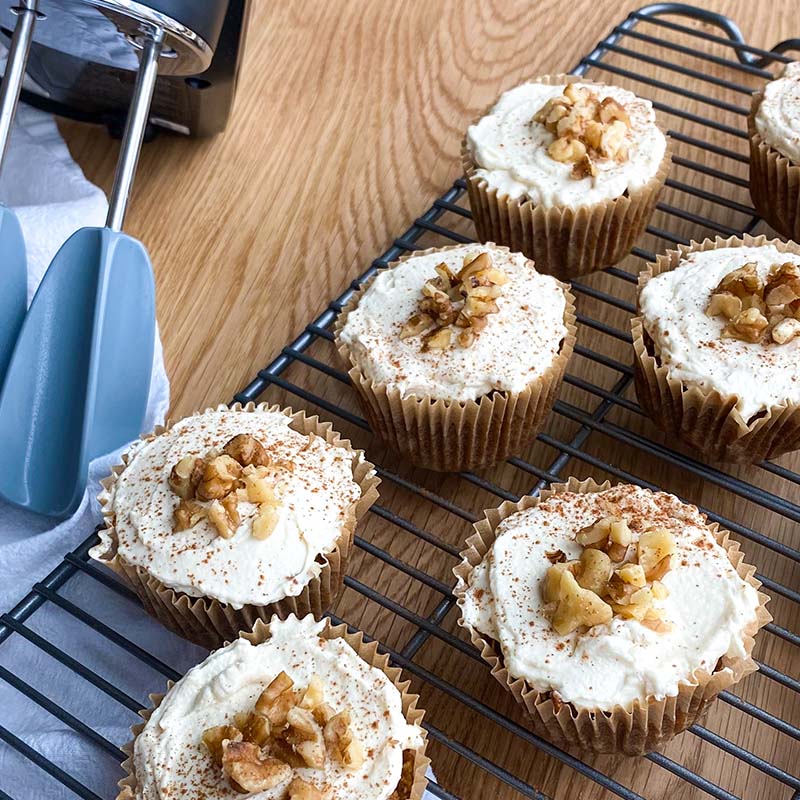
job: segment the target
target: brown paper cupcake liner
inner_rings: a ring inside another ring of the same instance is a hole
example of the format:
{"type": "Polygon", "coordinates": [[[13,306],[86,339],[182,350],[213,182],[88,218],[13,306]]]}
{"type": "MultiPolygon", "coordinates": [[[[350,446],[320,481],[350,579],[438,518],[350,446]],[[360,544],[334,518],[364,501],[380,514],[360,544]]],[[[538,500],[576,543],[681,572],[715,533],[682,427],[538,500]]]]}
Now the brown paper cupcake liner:
{"type": "MultiPolygon", "coordinates": [[[[365,643],[361,632],[349,633],[345,624],[334,626],[329,623],[320,635],[329,640],[343,638],[365,662],[380,670],[390,679],[401,695],[403,713],[407,722],[420,726],[425,712],[417,707],[419,696],[408,692],[410,681],[403,679],[401,669],[389,665],[389,657],[377,651],[377,642],[365,643]]],[[[139,712],[144,721],[132,727],[133,739],[121,748],[127,757],[122,766],[126,774],[119,782],[120,791],[115,800],[135,800],[138,785],[133,758],[135,740],[166,695],[153,693],[150,697],[152,706],[139,712]]],[[[426,755],[427,733],[421,728],[424,743],[413,754],[410,775],[405,770],[401,778],[399,800],[421,800],[427,786],[426,772],[431,760],[426,755]]],[[[270,636],[270,622],[260,618],[251,632],[238,634],[255,645],[265,642],[270,636]]],[[[167,687],[168,691],[175,683],[169,680],[167,687]]]]}
{"type": "MultiPolygon", "coordinates": [[[[765,608],[769,596],[760,592],[756,620],[744,632],[745,658],[721,658],[712,674],[700,669],[679,685],[678,695],[659,700],[653,698],[644,704],[636,700],[629,710],[619,705],[609,709],[580,709],[551,695],[551,691],[539,692],[523,679],[512,675],[506,669],[499,644],[489,637],[469,628],[472,641],[491,668],[492,674],[526,710],[535,732],[561,747],[575,746],[598,753],[624,753],[628,755],[641,755],[653,750],[696,722],[719,693],[729,688],[758,668],[751,656],[756,632],[773,618],[765,608]]],[[[499,523],[516,512],[536,506],[540,501],[564,492],[595,493],[611,487],[609,480],[599,486],[592,478],[581,481],[570,477],[565,484],[556,484],[536,497],[527,496],[517,503],[506,502],[497,508],[486,511],[484,519],[475,524],[475,534],[466,541],[467,547],[461,554],[463,561],[453,571],[458,580],[454,593],[461,608],[472,571],[483,559],[493,545],[499,523]]],[[[708,526],[719,544],[724,547],[732,564],[741,578],[756,589],[762,585],[754,578],[755,568],[747,564],[737,542],[730,539],[728,531],[721,529],[715,523],[708,526]]]]}
{"type": "MultiPolygon", "coordinates": [[[[414,396],[402,397],[399,389],[372,380],[363,373],[348,345],[339,337],[349,315],[373,281],[368,281],[350,300],[339,315],[335,325],[336,345],[374,433],[393,449],[399,452],[415,465],[442,472],[454,472],[492,465],[521,452],[541,430],[557,396],[576,338],[574,298],[567,286],[562,285],[566,298],[564,321],[567,331],[558,354],[549,368],[519,393],[496,391],[477,400],[455,401],[414,396]]],[[[453,248],[428,248],[410,253],[386,267],[390,269],[408,259],[453,248]]]]}
{"type": "Polygon", "coordinates": [[[750,150],[750,195],[757,212],[775,231],[789,239],[800,240],[800,167],[766,142],[764,138],[756,129],[755,118],[764,95],[763,89],[754,93],[748,118],[748,130],[750,150]]]}
{"type": "MultiPolygon", "coordinates": [[[[738,399],[735,395],[725,395],[713,389],[705,389],[671,377],[668,369],[659,359],[651,339],[644,328],[642,316],[636,316],[631,322],[634,352],[635,389],[640,405],[657,427],[689,444],[710,460],[743,463],[756,463],[800,448],[800,404],[786,404],[773,406],[750,420],[745,420],[735,407],[738,399]]],[[[707,239],[700,243],[694,242],[659,255],[655,264],[650,265],[639,275],[639,293],[652,277],[675,268],[689,253],[729,247],[773,245],[780,251],[800,255],[800,247],[795,244],[746,235],[742,237],[707,239]]]]}
{"type": "MultiPolygon", "coordinates": [[[[664,157],[655,175],[643,186],[622,196],[575,208],[568,206],[543,207],[525,198],[511,198],[488,186],[487,181],[474,173],[480,167],[473,159],[465,137],[462,143],[462,163],[475,225],[480,241],[493,241],[523,253],[533,260],[538,271],[567,280],[614,265],[628,255],[644,231],[651,217],[671,164],[671,149],[669,137],[664,157]]],[[[593,85],[601,85],[575,75],[547,75],[535,79],[536,82],[552,85],[576,82],[593,85]]],[[[491,106],[472,121],[473,125],[490,111],[491,106]]]]}
{"type": "MultiPolygon", "coordinates": [[[[111,505],[114,484],[127,465],[128,453],[123,456],[122,461],[102,483],[103,489],[99,498],[106,528],[99,532],[100,543],[90,550],[91,557],[109,567],[124,579],[138,596],[147,612],[158,619],[165,627],[194,643],[210,649],[236,638],[240,631],[252,630],[257,620],[269,620],[274,614],[283,619],[291,613],[301,617],[311,614],[318,618],[336,603],[343,588],[343,581],[357,523],[377,499],[379,479],[375,474],[373,465],[362,458],[363,452],[352,449],[348,440],[343,440],[330,423],[276,406],[235,404],[229,408],[251,412],[257,410],[279,411],[292,419],[292,428],[305,435],[312,433],[323,438],[330,444],[347,449],[352,455],[353,479],[361,488],[361,496],[348,510],[340,535],[331,550],[319,555],[320,573],[306,584],[300,593],[265,605],[247,604],[237,609],[213,598],[191,596],[170,587],[138,565],[129,564],[118,552],[118,543],[113,509],[111,505]]],[[[170,425],[158,427],[148,439],[154,438],[169,429],[170,425]]]]}

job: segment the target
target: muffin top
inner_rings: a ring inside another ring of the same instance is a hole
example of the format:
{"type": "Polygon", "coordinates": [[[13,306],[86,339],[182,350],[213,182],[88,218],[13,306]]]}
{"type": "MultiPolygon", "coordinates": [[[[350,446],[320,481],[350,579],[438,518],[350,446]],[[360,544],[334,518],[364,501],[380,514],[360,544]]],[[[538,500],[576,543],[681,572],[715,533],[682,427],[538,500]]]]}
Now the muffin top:
{"type": "Polygon", "coordinates": [[[544,207],[589,205],[622,196],[626,191],[639,189],[656,175],[665,153],[666,138],[656,125],[652,103],[616,86],[578,83],[550,85],[533,81],[520,85],[504,93],[486,116],[467,130],[467,147],[478,168],[474,174],[486,180],[488,187],[511,199],[526,198],[544,207]]]}
{"type": "Polygon", "coordinates": [[[698,510],[665,493],[655,493],[629,485],[619,485],[597,493],[557,493],[530,509],[514,513],[498,525],[496,542],[471,573],[461,604],[463,624],[499,643],[506,668],[513,677],[526,679],[538,692],[556,691],[562,700],[580,708],[610,708],[676,695],[680,682],[690,682],[696,670],[713,671],[721,657],[745,656],[744,629],[755,622],[759,601],[756,589],[741,579],[698,510]]]}
{"type": "Polygon", "coordinates": [[[217,651],[187,673],[169,691],[134,742],[134,762],[138,800],[159,800],[163,798],[233,800],[245,794],[259,800],[284,800],[287,796],[316,797],[320,795],[299,793],[303,782],[325,792],[325,800],[386,800],[400,783],[404,750],[418,748],[422,743],[422,730],[404,719],[401,694],[381,670],[366,663],[343,638],[327,639],[320,635],[326,623],[290,616],[284,623],[272,618],[269,640],[256,646],[242,638],[217,651]]]}
{"type": "Polygon", "coordinates": [[[132,446],[126,467],[119,475],[104,506],[116,529],[119,556],[129,563],[141,567],[170,587],[189,595],[211,597],[239,609],[246,604],[263,605],[298,593],[320,570],[319,555],[331,552],[343,530],[349,509],[360,497],[361,489],[353,479],[353,451],[327,443],[321,436],[302,434],[290,428],[291,419],[283,413],[261,409],[242,411],[223,408],[181,419],[165,432],[132,446]]]}
{"type": "Polygon", "coordinates": [[[736,408],[744,420],[773,406],[800,402],[800,280],[800,256],[783,252],[771,244],[757,247],[726,247],[687,254],[676,268],[651,278],[640,292],[639,305],[644,327],[653,342],[656,354],[672,378],[729,396],[737,396],[736,408]]]}
{"type": "Polygon", "coordinates": [[[565,288],[553,277],[540,274],[523,255],[489,245],[458,245],[410,258],[378,274],[348,316],[339,335],[368,379],[400,390],[403,397],[413,396],[459,401],[474,400],[494,390],[520,392],[552,365],[567,331],[564,319],[566,304],[565,288]]]}
{"type": "Polygon", "coordinates": [[[763,99],[755,115],[755,127],[769,145],[796,164],[800,164],[800,61],[787,64],[780,77],[766,84],[763,99]]]}

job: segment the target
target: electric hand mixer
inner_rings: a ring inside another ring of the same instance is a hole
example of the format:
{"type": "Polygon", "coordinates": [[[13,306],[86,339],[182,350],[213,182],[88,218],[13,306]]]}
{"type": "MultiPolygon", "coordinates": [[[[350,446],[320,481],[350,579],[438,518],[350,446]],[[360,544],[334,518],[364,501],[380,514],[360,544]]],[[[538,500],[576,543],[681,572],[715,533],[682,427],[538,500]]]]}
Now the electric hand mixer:
{"type": "MultiPolygon", "coordinates": [[[[20,26],[15,35],[16,68],[5,80],[22,80],[24,56],[33,39],[27,71],[33,78],[46,77],[62,92],[72,75],[74,87],[87,86],[85,72],[67,71],[73,63],[89,64],[95,80],[112,70],[128,81],[135,75],[105,227],[80,229],[61,248],[46,272],[16,339],[0,395],[0,494],[4,499],[37,512],[60,516],[73,512],[84,493],[89,460],[136,438],[141,432],[149,391],[155,328],[154,280],[147,252],[139,242],[121,232],[139,153],[153,107],[165,101],[154,97],[159,73],[184,79],[185,91],[201,93],[215,85],[208,77],[214,51],[211,43],[180,19],[209,23],[216,44],[227,22],[239,20],[233,75],[241,46],[247,9],[244,3],[161,0],[146,3],[125,0],[25,0],[16,8],[20,26]],[[56,53],[65,73],[52,80],[52,53],[56,53]]],[[[167,128],[204,134],[220,128],[220,104],[225,102],[217,90],[214,113],[175,113],[157,120],[167,128]]],[[[95,96],[87,104],[98,114],[97,101],[95,96]]],[[[233,81],[228,86],[226,111],[229,107],[233,81]]]]}

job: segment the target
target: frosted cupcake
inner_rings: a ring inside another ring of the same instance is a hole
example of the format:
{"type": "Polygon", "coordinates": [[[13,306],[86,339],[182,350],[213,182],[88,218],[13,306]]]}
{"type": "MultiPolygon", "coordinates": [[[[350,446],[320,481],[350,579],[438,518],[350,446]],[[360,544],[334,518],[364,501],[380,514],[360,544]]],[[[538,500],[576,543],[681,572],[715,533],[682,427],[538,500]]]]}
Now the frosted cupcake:
{"type": "Polygon", "coordinates": [[[250,406],[245,409],[221,407],[190,416],[134,444],[106,483],[100,498],[106,525],[90,555],[118,572],[136,591],[146,608],[168,627],[198,644],[213,647],[252,627],[256,619],[292,613],[321,615],[339,596],[356,523],[378,496],[373,467],[328,425],[285,409],[250,406]]]}
{"type": "Polygon", "coordinates": [[[566,279],[614,265],[628,254],[647,225],[671,163],[666,138],[656,124],[652,104],[624,89],[562,75],[542,77],[509,90],[469,128],[461,151],[475,225],[481,241],[493,240],[531,257],[540,271],[566,279]]]}
{"type": "Polygon", "coordinates": [[[268,625],[260,621],[254,631],[213,653],[170,688],[165,696],[152,697],[156,706],[143,714],[147,722],[134,728],[135,741],[125,749],[128,754],[119,800],[149,800],[197,797],[232,800],[245,794],[265,800],[420,800],[425,789],[425,735],[419,724],[424,713],[416,709],[417,696],[407,694],[408,683],[363,638],[309,617],[299,620],[291,615],[284,623],[275,619],[268,625]]]}
{"type": "Polygon", "coordinates": [[[800,62],[793,62],[786,65],[781,75],[753,95],[748,124],[750,143],[750,192],[756,210],[775,230],[787,238],[800,239],[800,62]]]}
{"type": "Polygon", "coordinates": [[[336,324],[336,342],[375,433],[415,464],[440,471],[457,471],[492,464],[521,451],[537,435],[555,399],[575,340],[574,307],[568,288],[550,276],[541,275],[525,256],[491,245],[461,245],[410,254],[380,273],[345,307],[336,324]]]}
{"type": "Polygon", "coordinates": [[[665,253],[639,277],[639,316],[632,321],[636,387],[639,403],[659,428],[695,447],[708,459],[752,463],[800,448],[800,250],[794,243],[769,242],[763,237],[707,241],[665,253]]]}
{"type": "Polygon", "coordinates": [[[478,524],[458,569],[456,594],[464,625],[490,665],[493,674],[527,710],[537,731],[562,746],[576,745],[595,752],[645,753],[693,724],[717,694],[757,668],[751,657],[754,633],[770,619],[751,567],[744,563],[738,546],[696,509],[665,493],[655,493],[629,485],[571,481],[518,504],[506,503],[478,524]]]}

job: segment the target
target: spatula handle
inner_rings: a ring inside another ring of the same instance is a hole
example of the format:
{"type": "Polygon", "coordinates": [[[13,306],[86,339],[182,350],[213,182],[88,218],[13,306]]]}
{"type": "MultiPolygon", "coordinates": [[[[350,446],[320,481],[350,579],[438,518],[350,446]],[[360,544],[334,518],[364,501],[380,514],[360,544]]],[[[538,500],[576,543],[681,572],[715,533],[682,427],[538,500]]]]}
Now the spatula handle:
{"type": "Polygon", "coordinates": [[[38,13],[38,0],[18,0],[17,10],[18,20],[12,38],[5,71],[0,88],[0,167],[2,164],[7,148],[23,81],[35,24],[38,13]]]}
{"type": "Polygon", "coordinates": [[[164,30],[156,29],[144,39],[139,69],[127,118],[110,198],[106,224],[111,230],[120,231],[122,228],[146,126],[158,71],[158,61],[164,39],[164,30]]]}

